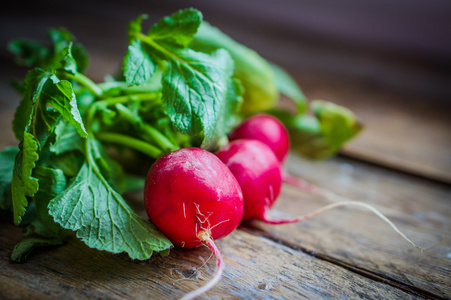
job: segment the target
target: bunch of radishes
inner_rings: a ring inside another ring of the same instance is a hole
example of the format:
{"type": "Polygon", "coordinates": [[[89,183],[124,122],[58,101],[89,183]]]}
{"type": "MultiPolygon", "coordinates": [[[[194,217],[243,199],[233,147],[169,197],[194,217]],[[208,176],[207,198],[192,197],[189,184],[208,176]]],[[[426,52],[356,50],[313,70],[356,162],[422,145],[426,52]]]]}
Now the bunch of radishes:
{"type": "MultiPolygon", "coordinates": [[[[151,167],[147,176],[144,193],[146,209],[150,219],[175,245],[185,248],[194,248],[201,245],[207,245],[213,252],[218,262],[215,276],[206,285],[186,295],[183,299],[191,299],[205,292],[218,282],[224,269],[224,263],[214,241],[231,233],[241,221],[254,219],[273,224],[293,223],[305,220],[325,210],[341,205],[354,205],[366,207],[390,224],[401,236],[413,244],[381,213],[367,204],[355,201],[336,202],[308,215],[291,219],[276,220],[269,217],[269,211],[280,193],[283,178],[291,178],[282,174],[282,165],[289,151],[289,137],[283,125],[275,118],[269,115],[257,115],[245,121],[230,134],[230,142],[214,154],[198,148],[183,148],[161,157],[151,167]]],[[[330,192],[322,195],[338,198],[330,192]]],[[[313,186],[303,185],[314,191],[313,186]]],[[[295,181],[292,177],[290,182],[295,181]]]]}

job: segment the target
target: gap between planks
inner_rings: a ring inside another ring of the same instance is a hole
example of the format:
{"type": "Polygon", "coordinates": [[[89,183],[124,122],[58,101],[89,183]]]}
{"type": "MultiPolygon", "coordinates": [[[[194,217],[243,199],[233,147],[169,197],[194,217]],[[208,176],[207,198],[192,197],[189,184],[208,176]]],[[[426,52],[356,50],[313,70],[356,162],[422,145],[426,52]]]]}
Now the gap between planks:
{"type": "Polygon", "coordinates": [[[385,275],[360,267],[322,253],[317,252],[295,244],[288,241],[282,238],[269,233],[263,229],[259,228],[251,223],[241,224],[239,228],[244,231],[259,237],[265,238],[275,243],[289,248],[295,251],[299,251],[312,257],[325,261],[371,280],[385,284],[415,296],[431,299],[438,299],[443,300],[447,299],[423,289],[402,282],[393,278],[388,277],[385,275]]]}

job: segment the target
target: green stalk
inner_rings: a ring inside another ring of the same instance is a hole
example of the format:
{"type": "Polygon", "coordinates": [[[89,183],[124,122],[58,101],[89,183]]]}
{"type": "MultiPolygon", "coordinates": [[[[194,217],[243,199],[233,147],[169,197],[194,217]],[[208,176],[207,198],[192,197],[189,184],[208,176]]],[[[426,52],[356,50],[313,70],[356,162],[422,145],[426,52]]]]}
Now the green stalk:
{"type": "Polygon", "coordinates": [[[103,92],[93,81],[86,76],[82,74],[77,72],[74,74],[72,74],[68,72],[64,72],[62,75],[68,79],[74,80],[79,83],[90,91],[97,98],[102,96],[103,92]]]}
{"type": "Polygon", "coordinates": [[[120,103],[124,103],[132,101],[136,102],[139,101],[158,101],[161,97],[161,92],[150,92],[146,93],[140,93],[125,95],[124,96],[112,97],[97,101],[92,105],[104,105],[108,106],[120,103]]]}
{"type": "Polygon", "coordinates": [[[147,85],[135,86],[128,86],[125,82],[121,81],[113,81],[111,82],[105,82],[97,84],[98,86],[103,92],[108,91],[112,89],[119,89],[124,93],[140,93],[157,92],[161,89],[153,87],[147,85]]]}
{"type": "Polygon", "coordinates": [[[144,142],[140,140],[123,134],[103,132],[104,133],[96,133],[96,138],[101,141],[114,143],[118,144],[134,149],[143,153],[155,159],[157,159],[164,154],[161,150],[154,146],[148,143],[144,142]]]}
{"type": "Polygon", "coordinates": [[[93,119],[96,111],[98,107],[103,105],[108,106],[120,103],[125,103],[131,101],[153,101],[158,102],[161,97],[161,92],[148,92],[150,93],[145,93],[131,94],[123,96],[113,97],[108,98],[94,102],[89,108],[87,115],[86,122],[86,127],[90,128],[93,119]]]}
{"type": "Polygon", "coordinates": [[[173,143],[165,136],[158,130],[153,127],[152,126],[147,124],[142,124],[142,128],[157,144],[167,152],[175,151],[175,150],[179,149],[179,147],[173,143]]]}
{"type": "Polygon", "coordinates": [[[154,143],[166,152],[170,152],[179,149],[177,145],[173,143],[164,135],[160,131],[149,124],[146,124],[140,117],[135,115],[125,106],[118,102],[115,107],[122,115],[122,117],[126,118],[129,123],[139,130],[144,131],[146,134],[145,138],[149,141],[154,143]]]}

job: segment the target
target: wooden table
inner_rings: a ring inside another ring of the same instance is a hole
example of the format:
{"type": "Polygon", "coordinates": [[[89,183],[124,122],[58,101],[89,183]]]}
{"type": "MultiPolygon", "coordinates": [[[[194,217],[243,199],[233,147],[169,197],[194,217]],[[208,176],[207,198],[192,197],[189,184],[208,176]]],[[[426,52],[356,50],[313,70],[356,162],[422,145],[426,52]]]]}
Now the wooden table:
{"type": "MultiPolygon", "coordinates": [[[[434,96],[415,95],[407,89],[402,91],[370,85],[362,81],[351,81],[335,76],[319,76],[301,71],[293,73],[309,99],[324,99],[345,105],[357,113],[366,125],[366,130],[337,156],[327,161],[312,162],[292,152],[286,164],[287,171],[325,190],[373,205],[381,211],[418,245],[426,249],[423,253],[402,239],[385,223],[370,212],[357,208],[337,208],[305,222],[297,224],[272,226],[256,222],[241,225],[234,233],[216,242],[224,257],[226,268],[222,280],[202,298],[208,299],[252,298],[265,299],[333,298],[408,299],[451,299],[451,147],[450,122],[451,101],[434,96]]],[[[9,258],[13,247],[21,238],[21,228],[8,224],[0,224],[0,299],[175,299],[204,284],[213,273],[216,264],[207,247],[201,247],[193,250],[173,249],[167,257],[155,256],[148,261],[130,261],[126,255],[114,255],[87,248],[83,243],[74,238],[63,246],[35,251],[24,265],[11,263],[9,258]]],[[[101,80],[102,76],[115,71],[124,52],[112,38],[98,32],[89,34],[89,27],[78,26],[79,38],[87,47],[91,57],[89,76],[101,80]]],[[[14,68],[6,54],[2,56],[2,71],[0,75],[0,147],[17,144],[9,128],[19,98],[7,84],[9,78],[23,76],[23,70],[14,68]]],[[[303,215],[330,203],[329,199],[284,184],[280,198],[272,211],[274,217],[303,215]]],[[[37,30],[48,26],[48,19],[34,19],[3,35],[5,39],[34,23],[37,30]]],[[[141,192],[125,197],[145,217],[141,192]]],[[[102,9],[93,6],[84,24],[89,24],[102,9]]],[[[78,23],[70,18],[65,20],[67,27],[78,23]]],[[[113,27],[111,18],[105,17],[113,27]]]]}

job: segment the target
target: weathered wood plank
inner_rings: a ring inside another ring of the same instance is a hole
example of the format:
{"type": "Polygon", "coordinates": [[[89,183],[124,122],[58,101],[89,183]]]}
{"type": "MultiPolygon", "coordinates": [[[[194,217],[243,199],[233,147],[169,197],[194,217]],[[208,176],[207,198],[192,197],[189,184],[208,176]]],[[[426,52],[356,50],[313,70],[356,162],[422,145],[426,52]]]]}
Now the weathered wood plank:
{"type": "Polygon", "coordinates": [[[350,109],[359,117],[364,124],[365,128],[361,134],[344,147],[342,153],[350,156],[441,181],[451,183],[451,136],[449,132],[451,127],[451,102],[432,98],[424,95],[415,95],[390,92],[367,84],[363,81],[357,84],[333,79],[318,79],[311,76],[299,76],[295,77],[310,99],[320,99],[334,102],[350,109]]]}
{"type": "MultiPolygon", "coordinates": [[[[398,236],[379,219],[364,211],[353,209],[330,211],[314,220],[302,224],[273,227],[258,225],[257,229],[240,230],[218,243],[225,257],[227,268],[223,280],[205,298],[317,298],[322,297],[345,298],[397,298],[438,297],[451,298],[450,232],[451,228],[450,187],[339,158],[328,162],[314,164],[290,159],[290,170],[308,180],[341,194],[376,205],[410,237],[424,247],[431,248],[422,255],[398,236]]],[[[266,54],[276,53],[275,58],[282,58],[294,65],[308,67],[296,77],[310,99],[320,98],[348,106],[361,117],[367,128],[363,134],[344,149],[342,153],[447,182],[451,182],[449,102],[442,102],[383,91],[364,79],[354,82],[317,76],[308,72],[316,69],[318,76],[326,73],[324,67],[332,63],[335,74],[348,74],[362,69],[361,64],[349,69],[348,59],[354,52],[343,54],[337,59],[333,50],[318,52],[325,44],[315,44],[299,49],[296,43],[277,44],[272,37],[269,48],[263,49],[266,54]],[[281,52],[280,45],[292,47],[281,52]],[[296,59],[304,54],[303,61],[296,59]]],[[[64,246],[32,255],[28,264],[19,265],[10,263],[8,259],[12,247],[19,239],[19,228],[0,223],[0,298],[15,299],[105,298],[112,299],[135,298],[151,298],[174,299],[202,284],[212,273],[215,264],[211,258],[204,267],[200,267],[210,255],[208,250],[202,248],[191,251],[173,250],[169,257],[156,257],[148,262],[131,262],[123,255],[113,255],[88,249],[79,241],[73,240],[64,246]]],[[[44,31],[50,26],[65,25],[87,46],[91,59],[89,75],[97,81],[119,70],[126,43],[125,23],[144,11],[137,7],[123,8],[122,3],[114,2],[106,12],[98,3],[91,6],[89,11],[80,6],[65,14],[58,10],[68,5],[61,2],[46,8],[39,3],[29,9],[30,15],[10,14],[1,18],[1,23],[9,27],[0,37],[3,44],[12,37],[23,36],[44,38],[44,31]]],[[[8,60],[0,75],[0,125],[3,130],[0,136],[0,147],[18,144],[10,130],[15,107],[20,99],[7,84],[9,78],[21,73],[8,60]]],[[[303,214],[329,202],[285,185],[282,196],[275,208],[274,215],[303,214]]],[[[379,57],[364,67],[366,72],[379,82],[394,82],[399,78],[428,79],[429,88],[445,84],[433,80],[446,76],[428,76],[428,68],[419,68],[420,74],[394,75],[400,65],[390,65],[390,60],[381,68],[373,70],[372,66],[383,58],[379,57]],[[375,78],[386,74],[387,78],[375,78]]],[[[255,27],[254,45],[269,45],[258,40],[266,33],[255,27]]],[[[248,37],[237,25],[229,28],[240,37],[248,37]]],[[[139,208],[142,204],[139,196],[132,198],[134,207],[139,208]]],[[[362,53],[359,62],[366,61],[374,53],[362,53]]],[[[413,87],[411,81],[393,86],[413,87]]],[[[411,64],[401,67],[402,72],[410,70],[411,64]]],[[[162,10],[168,10],[170,6],[162,5],[162,10]]],[[[161,11],[146,11],[161,15],[161,11]]],[[[6,57],[4,48],[0,54],[6,57]]]]}
{"type": "MultiPolygon", "coordinates": [[[[3,224],[0,228],[0,298],[17,299],[31,298],[36,299],[77,299],[81,298],[88,299],[104,298],[111,299],[146,299],[150,298],[167,299],[175,299],[206,282],[211,275],[215,266],[214,259],[210,259],[210,251],[204,247],[193,250],[174,249],[169,256],[164,257],[156,256],[147,262],[132,262],[122,255],[113,255],[88,248],[76,239],[61,247],[39,252],[31,256],[26,264],[14,264],[9,262],[8,257],[13,246],[18,240],[19,229],[12,226],[3,224]]],[[[321,260],[263,238],[238,230],[228,237],[218,242],[226,263],[226,270],[223,278],[215,288],[206,294],[203,298],[250,298],[269,299],[282,298],[289,299],[331,297],[339,299],[350,298],[368,298],[377,299],[392,298],[415,299],[415,295],[409,294],[385,284],[373,281],[321,260]]]]}
{"type": "MultiPolygon", "coordinates": [[[[296,162],[290,165],[292,171],[316,183],[357,199],[365,199],[376,205],[391,207],[384,210],[406,233],[423,246],[427,247],[440,243],[437,247],[421,255],[404,242],[378,219],[367,213],[354,218],[354,210],[350,213],[353,217],[342,217],[342,211],[336,216],[301,225],[302,237],[297,226],[271,228],[269,232],[272,239],[284,239],[291,247],[300,246],[348,263],[360,268],[364,268],[381,275],[444,297],[449,297],[449,260],[444,259],[450,251],[448,239],[449,233],[449,203],[443,200],[449,198],[449,189],[443,185],[430,183],[418,185],[418,179],[405,176],[400,179],[398,174],[376,168],[358,167],[353,161],[334,160],[329,162],[310,164],[296,162]],[[422,220],[423,229],[415,224],[416,219],[422,220]],[[375,226],[379,233],[374,235],[375,226]],[[338,233],[331,228],[338,228],[338,233]]],[[[328,202],[317,203],[317,198],[287,187],[280,203],[287,205],[276,209],[293,213],[300,196],[312,199],[299,213],[303,213],[328,202]]],[[[13,112],[13,105],[7,104],[8,110],[2,110],[0,120],[2,128],[10,128],[13,112]]],[[[98,297],[111,297],[121,292],[112,291],[103,280],[91,279],[105,289],[97,292],[98,297]]],[[[5,130],[1,137],[1,146],[17,143],[11,131],[5,130]]],[[[75,289],[70,287],[70,282],[68,279],[51,287],[58,290],[52,293],[67,293],[66,289],[75,289]]],[[[41,278],[29,284],[34,289],[45,280],[41,278]]],[[[5,278],[5,290],[16,282],[5,278]]],[[[33,292],[25,289],[23,297],[32,296],[33,292]]],[[[75,296],[86,296],[82,292],[74,290],[75,296]]],[[[252,246],[258,248],[263,246],[257,243],[252,246]]],[[[228,286],[222,292],[228,291],[232,287],[228,286]]],[[[4,294],[8,299],[14,295],[4,294]]],[[[192,266],[199,265],[197,260],[192,266]]],[[[73,276],[83,277],[79,273],[73,276]]],[[[44,293],[41,298],[49,296],[44,293]]],[[[342,291],[344,296],[348,291],[342,291]]],[[[237,293],[244,293],[238,289],[237,293]]]]}
{"type": "MultiPolygon", "coordinates": [[[[298,224],[272,226],[255,223],[257,227],[264,230],[266,236],[270,236],[275,240],[279,239],[294,247],[303,247],[310,251],[329,256],[362,269],[370,270],[380,275],[446,298],[451,297],[451,262],[449,258],[451,251],[450,233],[451,229],[451,189],[448,185],[438,184],[430,181],[341,158],[334,159],[326,162],[316,163],[304,160],[292,155],[286,165],[289,171],[312,183],[341,195],[373,205],[379,209],[409,237],[420,246],[428,249],[423,254],[400,237],[385,223],[370,212],[358,208],[334,209],[306,222],[298,224]]],[[[293,216],[307,214],[331,202],[323,198],[284,184],[282,194],[272,211],[274,217],[293,216]]]]}

